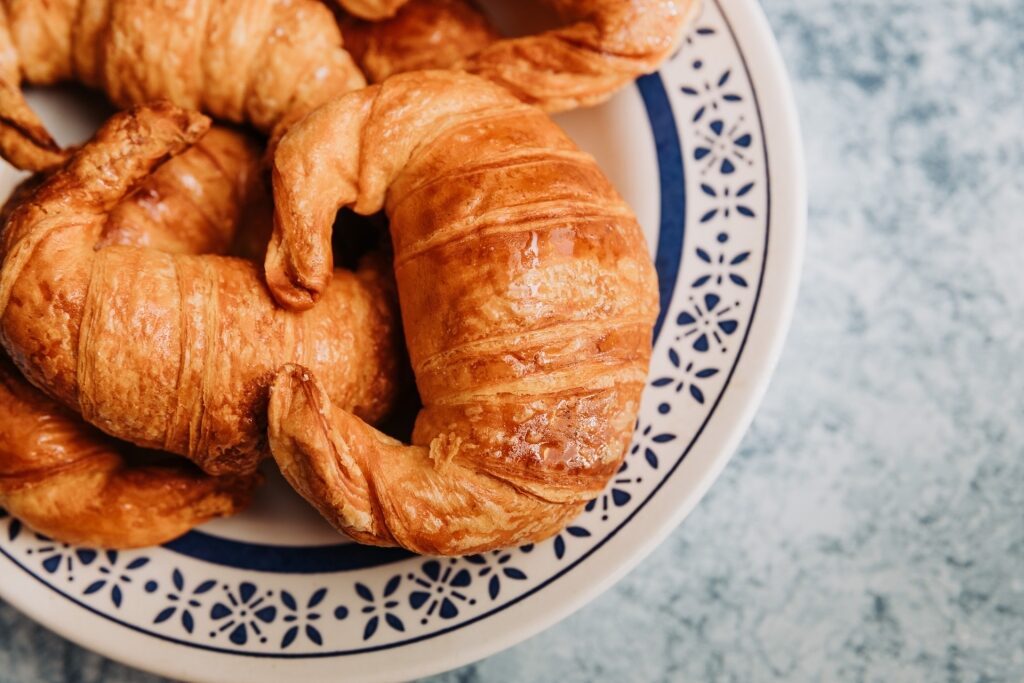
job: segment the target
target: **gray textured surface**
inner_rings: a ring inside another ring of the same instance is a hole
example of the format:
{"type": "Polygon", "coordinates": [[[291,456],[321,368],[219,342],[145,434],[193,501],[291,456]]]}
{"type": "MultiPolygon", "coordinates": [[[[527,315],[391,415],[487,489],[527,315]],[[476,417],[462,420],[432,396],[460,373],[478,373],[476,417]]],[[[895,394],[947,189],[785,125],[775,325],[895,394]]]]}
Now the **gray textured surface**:
{"type": "MultiPolygon", "coordinates": [[[[810,165],[810,230],[803,292],[786,353],[763,408],[739,453],[709,496],[660,549],[610,592],[557,627],[501,655],[434,680],[438,681],[887,681],[1008,682],[1024,680],[1024,426],[1024,263],[1024,0],[764,0],[795,82],[810,165]]],[[[0,681],[124,682],[157,680],[81,651],[0,604],[0,681]]]]}

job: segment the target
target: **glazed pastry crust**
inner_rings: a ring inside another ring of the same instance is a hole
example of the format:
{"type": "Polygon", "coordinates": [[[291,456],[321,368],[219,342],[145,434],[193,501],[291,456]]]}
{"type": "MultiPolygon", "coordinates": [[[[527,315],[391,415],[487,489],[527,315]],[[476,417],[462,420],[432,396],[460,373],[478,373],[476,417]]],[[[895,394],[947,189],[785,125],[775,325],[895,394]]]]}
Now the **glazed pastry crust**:
{"type": "Polygon", "coordinates": [[[563,22],[561,27],[535,35],[502,39],[489,27],[486,20],[468,0],[410,0],[393,19],[374,24],[363,22],[342,23],[346,39],[351,43],[353,55],[371,82],[379,82],[394,73],[421,68],[455,68],[478,74],[505,87],[523,101],[535,104],[552,113],[600,103],[637,77],[654,71],[676,49],[683,30],[699,13],[701,0],[548,0],[563,22]]]}
{"type": "Polygon", "coordinates": [[[404,74],[329,103],[309,116],[283,137],[274,162],[275,231],[267,257],[267,278],[280,302],[295,309],[313,305],[328,280],[331,219],[341,205],[366,214],[386,208],[395,252],[395,270],[406,341],[423,404],[409,447],[389,439],[330,401],[315,370],[291,365],[279,372],[270,394],[270,446],[285,477],[337,527],[362,542],[402,546],[421,553],[461,554],[537,540],[557,532],[590,499],[597,495],[620,465],[631,436],[650,357],[652,328],[658,309],[656,277],[637,220],[590,156],[583,154],[541,110],[521,103],[504,90],[472,75],[436,71],[404,74]]]}
{"type": "Polygon", "coordinates": [[[390,302],[390,274],[385,264],[369,259],[357,273],[338,271],[325,295],[326,305],[304,315],[283,311],[274,304],[256,266],[247,260],[211,255],[171,254],[144,247],[115,244],[99,249],[109,213],[133,187],[168,157],[182,152],[202,136],[210,122],[203,116],[159,103],[114,116],[70,161],[13,211],[4,235],[6,257],[0,275],[0,332],[4,346],[29,381],[103,431],[138,445],[188,456],[209,474],[243,474],[253,471],[265,452],[267,389],[275,369],[288,362],[303,362],[323,376],[334,401],[373,421],[386,413],[395,392],[397,326],[390,302]]]}
{"type": "Polygon", "coordinates": [[[364,78],[342,46],[342,36],[328,8],[313,0],[23,0],[0,0],[0,154],[17,167],[32,170],[52,169],[66,158],[21,96],[20,83],[51,84],[72,79],[102,90],[121,108],[161,98],[232,122],[249,123],[267,134],[295,120],[332,96],[364,85],[364,78]]]}

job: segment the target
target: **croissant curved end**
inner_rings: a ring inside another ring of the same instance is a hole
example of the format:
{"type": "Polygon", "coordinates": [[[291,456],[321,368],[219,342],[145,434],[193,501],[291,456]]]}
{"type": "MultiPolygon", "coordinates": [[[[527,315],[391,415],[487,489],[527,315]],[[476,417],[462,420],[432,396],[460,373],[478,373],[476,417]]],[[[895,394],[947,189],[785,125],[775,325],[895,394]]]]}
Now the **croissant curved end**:
{"type": "Polygon", "coordinates": [[[283,475],[296,491],[317,508],[335,527],[364,542],[373,543],[375,538],[383,536],[378,544],[392,545],[386,531],[376,525],[372,511],[357,502],[368,499],[368,483],[361,468],[353,458],[348,443],[339,437],[331,424],[331,402],[323,386],[308,369],[296,364],[287,364],[279,370],[271,386],[269,408],[269,442],[276,461],[283,475]]]}
{"type": "MultiPolygon", "coordinates": [[[[295,311],[303,311],[312,308],[319,300],[328,283],[327,278],[322,277],[311,279],[302,277],[295,266],[287,256],[279,241],[273,235],[267,247],[265,262],[265,276],[270,292],[277,303],[284,308],[295,311]]],[[[319,273],[330,273],[330,268],[313,271],[319,273]]]]}

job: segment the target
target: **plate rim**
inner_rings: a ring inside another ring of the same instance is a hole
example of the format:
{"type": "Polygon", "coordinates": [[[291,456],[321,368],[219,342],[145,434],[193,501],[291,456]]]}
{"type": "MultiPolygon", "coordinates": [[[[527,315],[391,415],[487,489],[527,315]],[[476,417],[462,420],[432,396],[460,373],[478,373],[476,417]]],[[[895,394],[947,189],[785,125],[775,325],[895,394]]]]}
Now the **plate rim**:
{"type": "MultiPolygon", "coordinates": [[[[773,209],[769,221],[761,295],[747,335],[758,340],[741,354],[732,373],[750,383],[746,392],[723,392],[720,409],[712,413],[705,424],[706,435],[714,425],[721,434],[711,446],[707,440],[686,459],[701,461],[691,465],[681,491],[678,479],[675,487],[683,499],[666,504],[670,496],[652,496],[646,507],[636,510],[636,519],[647,518],[644,535],[610,537],[607,545],[628,545],[631,549],[609,564],[577,565],[573,570],[592,579],[578,581],[586,586],[540,611],[535,607],[541,600],[523,601],[490,618],[490,623],[510,622],[513,626],[486,640],[467,638],[472,628],[451,634],[463,647],[430,648],[430,640],[409,645],[408,649],[428,647],[433,654],[423,657],[409,657],[382,670],[364,672],[363,681],[403,680],[448,670],[490,656],[543,631],[572,614],[610,588],[652,552],[693,509],[721,473],[746,432],[774,374],[795,309],[805,243],[807,203],[806,170],[795,101],[782,57],[762,7],[754,0],[713,0],[723,15],[742,56],[760,110],[764,129],[773,135],[763,141],[771,149],[767,159],[769,176],[786,178],[786,182],[773,184],[769,197],[773,209]],[[670,507],[663,518],[657,518],[658,508],[670,507]],[[780,231],[787,239],[778,239],[780,231]]],[[[37,591],[33,575],[17,572],[5,577],[0,593],[5,601],[46,628],[93,651],[143,670],[177,678],[190,677],[171,647],[155,657],[152,648],[120,648],[100,629],[74,628],[50,614],[51,609],[65,604],[65,600],[51,591],[37,591]]],[[[258,660],[272,677],[299,663],[321,677],[331,658],[315,658],[304,660],[258,660]]],[[[191,681],[253,680],[251,674],[232,678],[213,671],[191,681]]],[[[125,640],[148,637],[132,632],[125,640]]]]}

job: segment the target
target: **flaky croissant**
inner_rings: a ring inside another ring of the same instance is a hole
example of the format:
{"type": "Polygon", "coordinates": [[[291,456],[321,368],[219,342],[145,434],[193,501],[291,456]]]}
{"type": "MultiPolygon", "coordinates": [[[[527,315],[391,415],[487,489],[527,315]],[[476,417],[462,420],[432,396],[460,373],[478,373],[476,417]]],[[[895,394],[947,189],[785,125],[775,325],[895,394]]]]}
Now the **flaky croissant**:
{"type": "Polygon", "coordinates": [[[410,0],[392,18],[382,21],[368,21],[344,15],[339,21],[347,49],[371,82],[379,82],[391,75],[407,71],[450,68],[500,39],[500,35],[480,12],[468,0],[410,0]]]}
{"type": "Polygon", "coordinates": [[[63,542],[110,548],[134,548],[164,543],[215,517],[235,514],[247,505],[259,475],[214,477],[201,473],[192,463],[176,458],[158,458],[117,441],[87,425],[67,409],[55,403],[25,381],[4,354],[0,353],[0,506],[37,531],[63,542]]]}
{"type": "Polygon", "coordinates": [[[167,157],[183,151],[207,130],[209,119],[164,103],[142,107],[114,116],[95,136],[12,212],[4,235],[5,257],[0,275],[0,332],[4,346],[29,381],[107,433],[141,446],[185,455],[210,474],[250,473],[265,453],[267,389],[274,370],[289,361],[309,364],[324,378],[333,400],[372,421],[387,410],[395,392],[396,334],[386,269],[369,262],[356,273],[337,271],[323,306],[304,314],[289,313],[275,306],[253,262],[214,255],[168,254],[149,247],[114,245],[101,248],[107,215],[132,187],[167,157]]]}
{"type": "Polygon", "coordinates": [[[683,29],[699,12],[701,0],[548,0],[565,25],[536,35],[496,40],[485,19],[468,0],[411,0],[392,19],[376,23],[344,22],[344,33],[356,59],[371,82],[379,82],[390,75],[413,68],[455,68],[478,74],[505,87],[522,100],[553,112],[597,104],[640,75],[652,72],[672,53],[681,38],[683,29]],[[437,38],[441,35],[447,48],[439,50],[437,38]]]}
{"type": "Polygon", "coordinates": [[[270,449],[288,481],[334,525],[364,543],[402,546],[420,553],[466,554],[539,539],[555,533],[601,490],[619,466],[629,442],[645,380],[658,301],[655,274],[638,222],[592,158],[580,151],[540,109],[523,104],[501,88],[471,75],[437,71],[403,74],[331,102],[312,113],[284,135],[274,160],[275,231],[268,251],[267,274],[277,299],[287,306],[306,307],[318,300],[329,279],[331,218],[342,205],[364,214],[386,209],[395,250],[394,264],[406,341],[423,404],[409,447],[388,438],[330,400],[314,369],[291,365],[280,371],[270,391],[270,449]]]}
{"type": "Polygon", "coordinates": [[[328,8],[313,0],[63,0],[0,0],[0,155],[21,169],[38,170],[53,168],[66,157],[25,102],[20,91],[20,83],[49,84],[73,79],[102,90],[120,107],[162,98],[233,122],[246,122],[269,134],[280,124],[296,119],[330,97],[362,86],[366,81],[342,46],[341,34],[328,8]]]}
{"type": "MultiPolygon", "coordinates": [[[[214,517],[230,515],[245,507],[258,480],[258,475],[211,477],[178,457],[156,456],[106,436],[26,382],[5,355],[0,351],[0,506],[34,529],[62,542],[121,549],[161,544],[214,517]]],[[[229,246],[242,219],[243,209],[263,189],[256,173],[262,151],[242,134],[214,127],[189,150],[160,167],[109,213],[106,236],[110,242],[158,245],[180,253],[223,251],[229,246]]],[[[0,215],[5,220],[43,179],[34,178],[17,190],[0,215]]]]}

